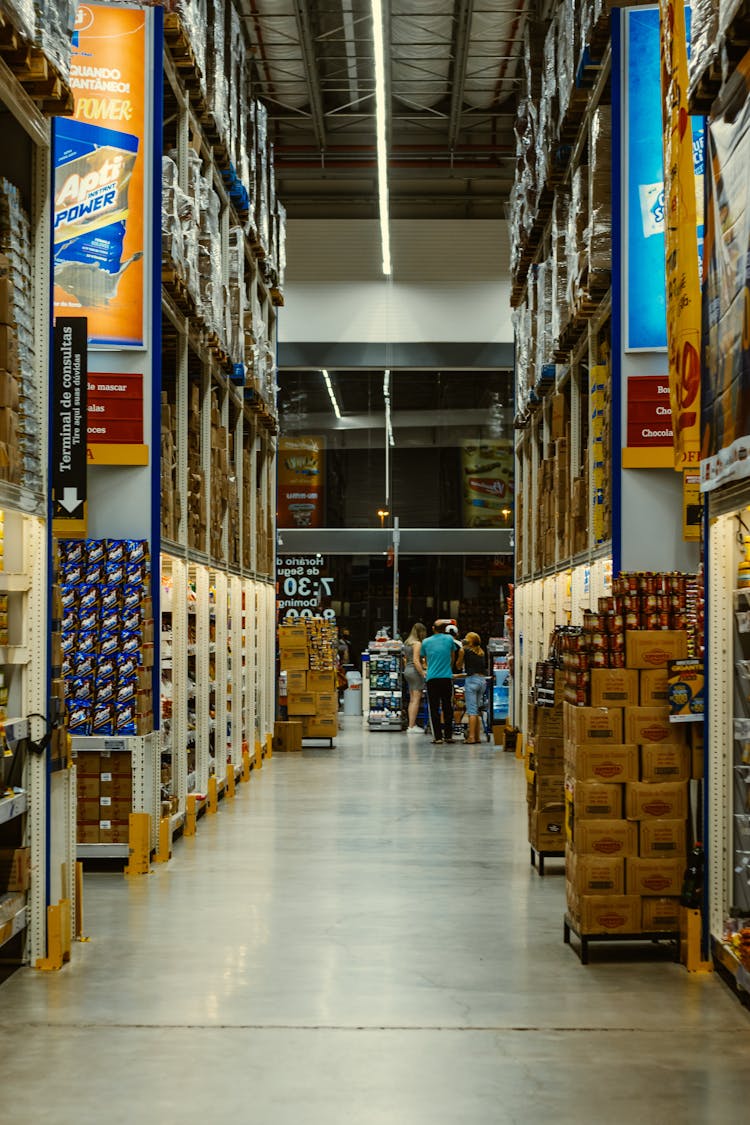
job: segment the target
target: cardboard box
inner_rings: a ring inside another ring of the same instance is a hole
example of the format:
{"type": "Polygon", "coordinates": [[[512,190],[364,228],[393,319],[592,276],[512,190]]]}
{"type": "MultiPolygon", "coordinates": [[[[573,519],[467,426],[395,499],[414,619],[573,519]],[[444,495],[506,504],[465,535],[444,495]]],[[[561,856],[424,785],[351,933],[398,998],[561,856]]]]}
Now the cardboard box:
{"type": "Polygon", "coordinates": [[[687,634],[683,631],[668,631],[626,630],[626,663],[628,668],[644,669],[665,668],[670,660],[683,659],[687,656],[687,634]]]}
{"type": "Polygon", "coordinates": [[[315,692],[316,708],[315,713],[321,715],[335,715],[338,711],[338,693],[334,691],[320,691],[315,692]]]}
{"type": "Polygon", "coordinates": [[[311,716],[316,714],[317,708],[317,698],[315,693],[309,692],[303,693],[289,693],[287,697],[287,712],[289,716],[311,716]]]}
{"type": "Polygon", "coordinates": [[[583,819],[610,819],[621,820],[623,808],[623,786],[616,784],[609,784],[596,781],[582,781],[574,780],[572,792],[572,804],[576,823],[583,819]]]}
{"type": "Polygon", "coordinates": [[[0,893],[7,892],[22,892],[29,890],[31,869],[30,860],[30,847],[20,848],[0,848],[0,893]]]}
{"type": "Polygon", "coordinates": [[[570,742],[566,746],[566,771],[577,780],[588,780],[604,782],[616,782],[620,783],[639,780],[639,758],[637,745],[617,745],[600,747],[580,746],[570,742]]]}
{"type": "Polygon", "coordinates": [[[645,896],[679,896],[681,890],[685,866],[685,859],[645,858],[636,857],[627,859],[626,870],[626,881],[627,893],[645,896]]]}
{"type": "Polygon", "coordinates": [[[640,693],[639,702],[641,706],[657,706],[666,707],[668,703],[668,673],[666,667],[640,671],[640,693]]]}
{"type": "Polygon", "coordinates": [[[309,665],[309,657],[307,649],[281,649],[279,658],[280,662],[280,669],[284,671],[307,670],[309,665]]]}
{"type": "Polygon", "coordinates": [[[331,692],[336,690],[335,673],[331,670],[321,671],[311,670],[307,674],[307,681],[306,690],[316,692],[331,692]]]}
{"type": "Polygon", "coordinates": [[[564,809],[549,809],[545,810],[532,812],[529,822],[529,842],[537,851],[558,851],[562,853],[565,849],[565,816],[564,809]]]}
{"type": "Polygon", "coordinates": [[[337,716],[332,716],[324,716],[306,717],[303,724],[303,738],[321,738],[325,739],[334,738],[338,732],[337,716]]]}
{"type": "Polygon", "coordinates": [[[599,896],[582,896],[580,900],[581,906],[580,924],[582,933],[587,934],[603,933],[612,934],[631,934],[641,932],[641,900],[639,896],[627,895],[603,895],[599,896]]]}
{"type": "Polygon", "coordinates": [[[638,672],[633,669],[606,669],[596,668],[591,670],[590,682],[591,686],[591,704],[595,707],[601,707],[635,705],[639,703],[639,685],[638,672]]]}
{"type": "Polygon", "coordinates": [[[574,891],[576,896],[604,894],[625,894],[625,858],[593,855],[579,855],[572,847],[566,850],[566,877],[574,891]]]}
{"type": "Polygon", "coordinates": [[[286,670],[286,676],[287,692],[297,693],[315,690],[308,683],[308,676],[312,674],[305,670],[286,670]]]}
{"type": "Polygon", "coordinates": [[[274,726],[273,743],[272,742],[274,752],[293,752],[302,750],[303,723],[299,722],[276,722],[274,726]]]}
{"type": "Polygon", "coordinates": [[[666,743],[684,744],[685,734],[683,728],[678,724],[672,724],[669,720],[669,709],[661,706],[642,707],[638,706],[625,708],[625,722],[626,742],[631,743],[636,743],[640,745],[666,743]]]}
{"type": "Polygon", "coordinates": [[[611,745],[623,743],[623,726],[622,719],[623,713],[621,708],[576,707],[570,704],[564,704],[565,741],[575,742],[577,746],[590,745],[611,745]]]}
{"type": "Polygon", "coordinates": [[[642,903],[642,932],[657,932],[674,933],[680,930],[680,907],[679,898],[675,897],[668,898],[650,897],[644,897],[642,903]]]}
{"type": "Polygon", "coordinates": [[[686,820],[641,820],[639,836],[639,855],[643,858],[673,858],[686,856],[686,820]]]}
{"type": "Polygon", "coordinates": [[[578,855],[587,854],[624,857],[637,856],[638,850],[638,834],[636,825],[626,820],[606,820],[584,819],[576,822],[574,846],[578,855]]]}
{"type": "Polygon", "coordinates": [[[652,745],[644,744],[641,748],[641,780],[654,782],[663,781],[686,781],[690,779],[691,773],[691,753],[687,746],[671,744],[652,745]]]}
{"type": "Polygon", "coordinates": [[[683,782],[665,782],[661,783],[633,782],[626,785],[626,817],[630,820],[657,819],[662,820],[685,820],[688,812],[687,784],[683,782]]]}

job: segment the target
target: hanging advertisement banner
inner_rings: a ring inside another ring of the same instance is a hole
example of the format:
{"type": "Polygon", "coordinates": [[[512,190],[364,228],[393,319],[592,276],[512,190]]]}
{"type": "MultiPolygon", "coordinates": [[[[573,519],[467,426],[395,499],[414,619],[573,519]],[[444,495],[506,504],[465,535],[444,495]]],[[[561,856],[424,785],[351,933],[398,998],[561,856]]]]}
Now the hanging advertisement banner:
{"type": "MultiPolygon", "coordinates": [[[[624,200],[625,295],[624,345],[627,351],[653,351],[667,348],[665,257],[665,197],[660,48],[660,24],[659,7],[625,8],[625,47],[624,118],[623,123],[626,176],[624,200]]],[[[696,194],[702,198],[702,179],[704,171],[704,133],[701,119],[691,119],[696,194]]],[[[702,251],[702,214],[696,216],[699,259],[702,251]]]]}
{"type": "Polygon", "coordinates": [[[698,457],[700,445],[700,345],[701,315],[697,229],[703,226],[704,136],[693,137],[687,105],[688,70],[685,10],[682,0],[660,0],[661,68],[664,152],[666,318],[672,427],[674,436],[675,466],[678,470],[698,457]],[[697,206],[697,195],[700,199],[700,215],[697,206]]]}
{"type": "Polygon", "coordinates": [[[277,476],[278,484],[278,526],[293,528],[318,528],[324,526],[324,490],[323,481],[325,446],[325,437],[306,435],[295,437],[288,437],[279,439],[277,476]]]}
{"type": "Polygon", "coordinates": [[[144,347],[146,212],[145,184],[147,100],[148,93],[146,12],[141,8],[81,4],[78,8],[75,25],[70,80],[75,102],[74,117],[55,119],[53,142],[54,184],[53,242],[54,246],[54,315],[76,315],[88,317],[89,346],[144,347]]]}
{"type": "Polygon", "coordinates": [[[703,284],[701,421],[701,489],[708,492],[725,482],[750,477],[750,193],[750,51],[743,58],[716,104],[708,123],[708,167],[706,213],[706,245],[703,284]]]}
{"type": "Polygon", "coordinates": [[[514,493],[514,456],[511,443],[507,441],[467,440],[462,441],[461,468],[463,499],[463,526],[468,528],[513,527],[514,493]]]}

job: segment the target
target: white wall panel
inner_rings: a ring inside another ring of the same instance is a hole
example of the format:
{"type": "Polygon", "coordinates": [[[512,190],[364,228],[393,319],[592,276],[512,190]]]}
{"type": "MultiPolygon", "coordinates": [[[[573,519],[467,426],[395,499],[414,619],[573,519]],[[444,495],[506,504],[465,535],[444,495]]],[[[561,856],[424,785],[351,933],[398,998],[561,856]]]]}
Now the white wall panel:
{"type": "Polygon", "coordinates": [[[282,342],[419,342],[423,341],[510,342],[513,337],[510,316],[510,288],[507,222],[499,220],[391,221],[391,234],[394,268],[392,280],[382,278],[379,223],[369,220],[290,220],[288,227],[285,308],[280,319],[279,337],[282,342]]]}

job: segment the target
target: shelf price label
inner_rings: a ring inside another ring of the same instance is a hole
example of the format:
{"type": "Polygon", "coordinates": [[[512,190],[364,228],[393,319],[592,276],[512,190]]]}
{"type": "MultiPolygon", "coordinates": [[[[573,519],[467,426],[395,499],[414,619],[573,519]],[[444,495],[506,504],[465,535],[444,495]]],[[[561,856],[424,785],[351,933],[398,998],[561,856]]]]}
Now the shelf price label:
{"type": "Polygon", "coordinates": [[[52,472],[53,530],[58,535],[86,535],[87,484],[87,319],[83,317],[58,317],[54,327],[52,472]]]}

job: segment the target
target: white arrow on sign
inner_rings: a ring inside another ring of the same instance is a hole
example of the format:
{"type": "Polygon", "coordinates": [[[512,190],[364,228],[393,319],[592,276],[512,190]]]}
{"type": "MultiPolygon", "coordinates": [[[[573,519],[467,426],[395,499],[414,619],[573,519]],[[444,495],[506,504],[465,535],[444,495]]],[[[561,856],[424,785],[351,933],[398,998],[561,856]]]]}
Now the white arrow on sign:
{"type": "Polygon", "coordinates": [[[59,502],[60,506],[70,513],[82,503],[79,499],[77,488],[64,488],[63,495],[59,502]]]}

